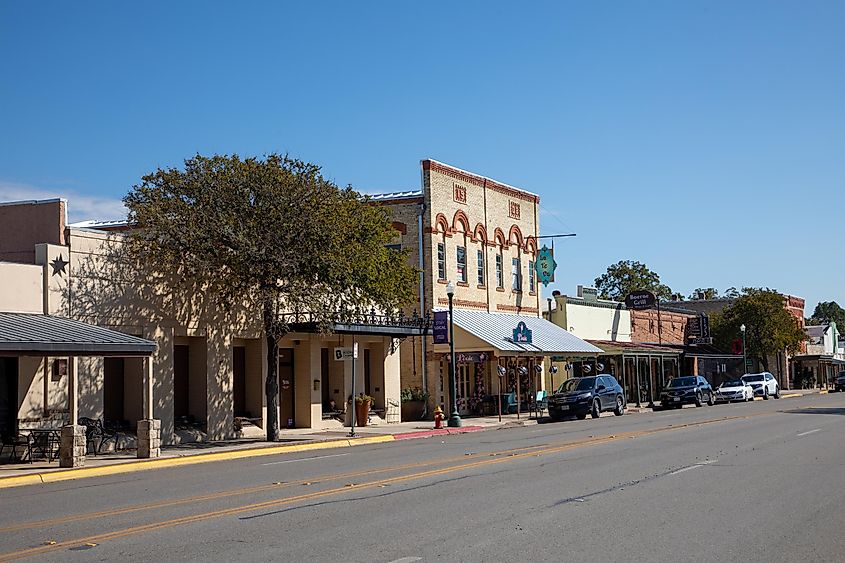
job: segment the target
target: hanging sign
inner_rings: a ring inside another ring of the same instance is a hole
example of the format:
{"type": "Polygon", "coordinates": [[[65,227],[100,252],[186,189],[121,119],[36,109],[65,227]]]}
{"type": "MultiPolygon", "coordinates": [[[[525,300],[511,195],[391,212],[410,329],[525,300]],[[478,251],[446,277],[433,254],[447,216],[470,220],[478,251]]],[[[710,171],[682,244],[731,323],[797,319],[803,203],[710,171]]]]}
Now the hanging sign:
{"type": "Polygon", "coordinates": [[[656,297],[651,291],[640,290],[642,291],[634,291],[626,296],[625,303],[627,308],[633,310],[639,310],[648,309],[654,306],[656,302],[656,297]]]}
{"type": "Polygon", "coordinates": [[[448,343],[448,311],[436,311],[434,315],[433,332],[434,344],[444,344],[448,343]]]}
{"type": "Polygon", "coordinates": [[[553,250],[544,245],[538,252],[536,261],[535,262],[535,268],[539,282],[546,286],[551,282],[555,282],[554,273],[557,265],[554,259],[553,250]]]}
{"type": "Polygon", "coordinates": [[[517,343],[521,343],[532,344],[532,332],[527,326],[524,321],[520,321],[517,326],[513,331],[513,342],[517,343]]]}
{"type": "Polygon", "coordinates": [[[342,361],[342,360],[357,359],[358,357],[358,343],[356,343],[351,347],[334,347],[335,360],[342,361]]]}

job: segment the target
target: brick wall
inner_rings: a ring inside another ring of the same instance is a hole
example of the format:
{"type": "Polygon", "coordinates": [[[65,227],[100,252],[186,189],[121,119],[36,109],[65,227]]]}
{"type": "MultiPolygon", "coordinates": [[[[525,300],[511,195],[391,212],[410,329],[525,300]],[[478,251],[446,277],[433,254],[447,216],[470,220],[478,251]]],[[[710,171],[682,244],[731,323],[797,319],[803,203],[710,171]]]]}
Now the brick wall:
{"type": "Polygon", "coordinates": [[[631,338],[633,342],[654,343],[661,341],[666,344],[684,344],[686,341],[685,337],[687,320],[695,315],[664,311],[660,311],[660,334],[658,334],[658,314],[656,309],[638,311],[631,311],[631,338]]]}

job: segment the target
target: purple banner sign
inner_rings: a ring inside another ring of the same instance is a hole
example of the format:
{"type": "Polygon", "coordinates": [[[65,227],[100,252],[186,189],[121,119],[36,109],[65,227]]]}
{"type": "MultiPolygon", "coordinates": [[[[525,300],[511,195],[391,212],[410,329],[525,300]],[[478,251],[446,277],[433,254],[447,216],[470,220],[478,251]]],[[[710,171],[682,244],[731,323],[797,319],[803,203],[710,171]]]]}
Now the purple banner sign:
{"type": "Polygon", "coordinates": [[[434,344],[445,344],[449,342],[448,327],[448,311],[436,311],[434,315],[433,332],[434,344]]]}

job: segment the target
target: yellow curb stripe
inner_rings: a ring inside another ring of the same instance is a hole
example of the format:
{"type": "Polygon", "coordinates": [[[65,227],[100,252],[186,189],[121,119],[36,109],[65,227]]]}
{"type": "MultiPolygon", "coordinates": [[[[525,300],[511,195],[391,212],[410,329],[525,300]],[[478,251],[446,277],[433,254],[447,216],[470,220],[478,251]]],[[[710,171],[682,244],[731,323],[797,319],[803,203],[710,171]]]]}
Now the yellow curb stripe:
{"type": "Polygon", "coordinates": [[[803,396],[799,393],[792,393],[790,394],[785,394],[781,395],[781,398],[791,398],[803,396]]]}
{"type": "Polygon", "coordinates": [[[219,461],[223,461],[281,454],[348,447],[371,444],[391,442],[396,439],[391,435],[369,437],[267,447],[221,452],[217,452],[147,460],[132,461],[99,467],[87,467],[0,478],[0,488],[5,488],[78,479],[113,475],[139,471],[174,467],[219,461]]]}
{"type": "Polygon", "coordinates": [[[818,392],[820,393],[818,394],[828,394],[828,390],[822,390],[818,392]]]}

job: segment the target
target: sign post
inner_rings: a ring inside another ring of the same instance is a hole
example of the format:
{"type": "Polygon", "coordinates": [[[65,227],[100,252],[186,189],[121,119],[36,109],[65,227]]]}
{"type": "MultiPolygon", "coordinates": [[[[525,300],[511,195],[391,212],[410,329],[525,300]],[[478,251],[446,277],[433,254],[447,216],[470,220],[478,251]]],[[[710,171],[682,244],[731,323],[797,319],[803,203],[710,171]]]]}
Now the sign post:
{"type": "Polygon", "coordinates": [[[356,403],[355,367],[358,356],[358,345],[353,336],[353,347],[336,347],[334,350],[335,356],[335,360],[342,361],[352,360],[352,364],[351,368],[352,374],[352,384],[351,405],[347,404],[347,408],[351,408],[351,429],[348,437],[356,437],[355,431],[356,419],[356,403]]]}

